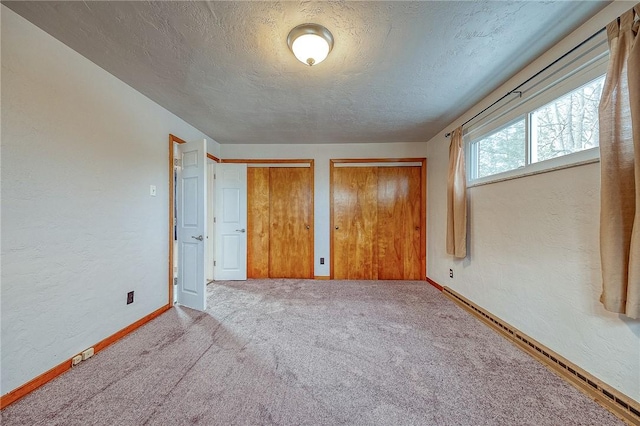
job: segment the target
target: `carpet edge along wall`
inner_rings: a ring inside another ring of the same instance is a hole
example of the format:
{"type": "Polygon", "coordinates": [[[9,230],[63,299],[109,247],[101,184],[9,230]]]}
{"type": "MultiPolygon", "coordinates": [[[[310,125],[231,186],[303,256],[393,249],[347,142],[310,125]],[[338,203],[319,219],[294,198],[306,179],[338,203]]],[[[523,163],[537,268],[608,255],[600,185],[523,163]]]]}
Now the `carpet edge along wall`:
{"type": "MultiPolygon", "coordinates": [[[[59,376],[72,368],[72,359],[75,354],[51,369],[37,376],[33,379],[0,397],[0,409],[3,409],[9,405],[17,401],[33,391],[59,376]]],[[[94,350],[94,354],[104,349],[160,315],[171,308],[171,305],[167,304],[136,321],[124,328],[93,345],[94,350]]]]}
{"type": "Polygon", "coordinates": [[[517,347],[531,356],[561,378],[594,400],[622,420],[631,425],[640,425],[640,403],[609,385],[537,341],[449,288],[441,285],[427,277],[427,281],[442,292],[459,306],[479,319],[486,325],[504,337],[517,347]]]}
{"type": "MultiPolygon", "coordinates": [[[[443,286],[426,276],[427,282],[455,302],[462,308],[476,316],[484,323],[510,341],[516,346],[531,356],[553,372],[590,397],[621,419],[630,424],[640,424],[640,404],[636,404],[634,400],[593,376],[525,334],[471,302],[448,287],[443,286]]],[[[5,407],[16,401],[65,372],[71,368],[71,357],[58,365],[21,386],[2,396],[0,400],[0,409],[5,407]]],[[[170,304],[166,305],[97,343],[93,346],[95,353],[99,352],[171,308],[170,304]]],[[[323,276],[316,279],[329,279],[323,276]]]]}

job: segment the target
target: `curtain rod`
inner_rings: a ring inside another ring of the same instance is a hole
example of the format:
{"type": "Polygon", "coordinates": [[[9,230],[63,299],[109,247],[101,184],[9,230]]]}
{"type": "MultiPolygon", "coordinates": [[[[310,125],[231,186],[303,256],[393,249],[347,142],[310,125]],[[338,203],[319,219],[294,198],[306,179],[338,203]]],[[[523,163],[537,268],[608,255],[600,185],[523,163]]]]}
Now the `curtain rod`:
{"type": "MultiPolygon", "coordinates": [[[[561,56],[516,87],[482,110],[466,121],[461,125],[462,127],[469,123],[482,114],[509,96],[515,93],[522,97],[522,92],[517,90],[535,78],[581,47],[607,29],[603,27],[583,41],[561,56]]],[[[444,135],[447,139],[453,132],[449,132],[444,135]]]]}

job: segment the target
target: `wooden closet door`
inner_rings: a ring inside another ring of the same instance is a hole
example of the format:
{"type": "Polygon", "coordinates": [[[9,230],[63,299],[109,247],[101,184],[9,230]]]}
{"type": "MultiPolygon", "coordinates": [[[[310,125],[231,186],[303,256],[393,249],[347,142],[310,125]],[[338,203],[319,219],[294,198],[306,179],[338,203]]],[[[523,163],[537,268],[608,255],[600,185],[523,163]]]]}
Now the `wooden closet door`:
{"type": "Polygon", "coordinates": [[[335,279],[377,279],[377,254],[376,247],[378,180],[378,167],[335,167],[333,171],[333,209],[334,227],[332,231],[333,245],[333,275],[335,279]]]}
{"type": "Polygon", "coordinates": [[[248,211],[247,218],[247,274],[248,278],[269,278],[269,237],[270,225],[269,221],[270,213],[270,199],[269,168],[265,167],[255,168],[250,166],[247,170],[247,207],[248,211]]]}
{"type": "Polygon", "coordinates": [[[378,279],[394,279],[415,280],[420,279],[420,234],[421,171],[420,167],[380,167],[378,171],[377,236],[378,260],[378,279]]]}
{"type": "Polygon", "coordinates": [[[273,167],[270,171],[270,243],[269,277],[274,278],[313,278],[313,265],[311,257],[313,252],[312,241],[312,191],[311,168],[273,167]]]}

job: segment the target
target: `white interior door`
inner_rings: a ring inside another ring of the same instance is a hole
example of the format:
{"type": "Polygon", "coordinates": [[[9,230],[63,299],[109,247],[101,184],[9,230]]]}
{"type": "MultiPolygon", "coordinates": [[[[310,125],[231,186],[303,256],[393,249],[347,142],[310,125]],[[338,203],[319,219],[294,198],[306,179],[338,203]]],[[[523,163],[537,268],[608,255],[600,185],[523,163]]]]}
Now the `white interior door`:
{"type": "Polygon", "coordinates": [[[207,173],[206,152],[206,139],[179,145],[178,151],[181,164],[177,169],[177,228],[178,250],[178,268],[177,301],[182,305],[199,310],[206,310],[206,289],[205,270],[206,246],[206,177],[207,173]]]}
{"type": "Polygon", "coordinates": [[[215,194],[216,198],[215,207],[216,211],[215,220],[215,250],[214,279],[219,280],[246,280],[247,274],[247,164],[220,163],[216,165],[215,194]]]}

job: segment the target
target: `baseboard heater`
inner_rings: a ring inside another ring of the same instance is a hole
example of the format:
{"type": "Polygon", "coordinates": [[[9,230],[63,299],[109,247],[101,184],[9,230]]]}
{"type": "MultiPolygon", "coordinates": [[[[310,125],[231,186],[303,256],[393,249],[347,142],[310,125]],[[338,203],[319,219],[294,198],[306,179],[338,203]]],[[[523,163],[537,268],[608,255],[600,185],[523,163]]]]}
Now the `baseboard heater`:
{"type": "Polygon", "coordinates": [[[443,287],[443,293],[452,300],[471,313],[514,343],[520,348],[531,355],[550,369],[606,408],[622,420],[632,425],[640,425],[640,403],[614,389],[579,367],[499,318],[493,315],[447,287],[443,287]]]}

